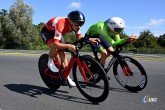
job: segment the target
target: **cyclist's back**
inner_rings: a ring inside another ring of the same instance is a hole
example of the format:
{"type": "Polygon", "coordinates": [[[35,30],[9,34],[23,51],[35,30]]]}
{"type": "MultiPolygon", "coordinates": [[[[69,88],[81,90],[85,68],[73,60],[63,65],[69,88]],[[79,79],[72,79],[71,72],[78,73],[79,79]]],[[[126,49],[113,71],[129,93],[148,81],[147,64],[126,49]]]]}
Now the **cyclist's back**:
{"type": "MultiPolygon", "coordinates": [[[[63,34],[69,33],[73,31],[71,30],[70,29],[70,23],[68,18],[66,17],[53,17],[55,18],[51,18],[45,25],[46,30],[48,30],[51,34],[52,32],[52,36],[48,36],[51,37],[53,40],[54,38],[54,41],[60,42],[61,39],[63,34]],[[53,35],[54,34],[56,35],[53,35]]],[[[81,35],[80,29],[79,31],[75,33],[76,37],[82,36],[81,35]]]]}

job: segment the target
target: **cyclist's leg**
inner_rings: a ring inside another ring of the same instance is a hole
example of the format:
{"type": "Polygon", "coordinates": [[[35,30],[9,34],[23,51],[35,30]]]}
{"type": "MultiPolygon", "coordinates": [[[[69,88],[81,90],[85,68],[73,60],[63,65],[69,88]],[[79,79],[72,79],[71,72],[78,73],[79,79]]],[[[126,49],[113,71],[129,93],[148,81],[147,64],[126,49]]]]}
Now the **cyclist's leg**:
{"type": "MultiPolygon", "coordinates": [[[[61,64],[64,70],[68,65],[68,62],[66,57],[66,53],[62,50],[59,50],[59,52],[58,50],[59,56],[61,60],[61,64]]],[[[60,43],[65,43],[64,38],[62,36],[61,39],[60,43]]]]}
{"type": "MultiPolygon", "coordinates": [[[[68,61],[67,60],[66,53],[65,52],[61,50],[59,53],[59,56],[61,60],[61,64],[64,69],[68,66],[68,61]]],[[[75,82],[73,82],[71,78],[69,76],[67,77],[70,88],[71,87],[72,87],[76,86],[75,82]]],[[[62,36],[61,43],[64,43],[64,40],[62,36]]]]}
{"type": "Polygon", "coordinates": [[[43,40],[51,49],[49,53],[49,57],[48,64],[47,64],[51,71],[49,72],[53,71],[51,72],[58,72],[59,71],[57,67],[55,66],[53,62],[53,58],[55,58],[56,57],[58,53],[55,49],[54,43],[52,42],[54,42],[53,37],[54,37],[54,33],[53,32],[49,32],[44,26],[41,32],[41,36],[43,40]]]}
{"type": "Polygon", "coordinates": [[[103,47],[99,49],[99,51],[101,55],[100,62],[99,62],[104,68],[105,62],[107,58],[110,54],[108,51],[114,51],[113,48],[114,47],[110,47],[112,46],[101,36],[99,36],[100,42],[100,43],[102,46],[103,47]]]}
{"type": "Polygon", "coordinates": [[[108,53],[106,49],[108,49],[110,47],[109,43],[106,42],[108,41],[104,40],[105,39],[101,36],[92,36],[89,34],[90,35],[85,34],[85,37],[90,38],[99,38],[100,40],[100,41],[99,45],[95,44],[91,44],[91,48],[93,52],[98,51],[96,52],[100,52],[101,56],[99,60],[99,63],[104,67],[105,62],[107,57],[108,57],[108,53]]]}
{"type": "Polygon", "coordinates": [[[107,49],[104,49],[100,51],[101,56],[100,59],[99,63],[102,65],[103,68],[106,60],[106,59],[108,56],[107,57],[108,54],[106,50],[107,49]]]}
{"type": "MultiPolygon", "coordinates": [[[[68,66],[68,62],[66,57],[66,53],[64,51],[60,51],[59,54],[59,56],[61,60],[61,64],[64,69],[68,66]]],[[[76,86],[75,82],[73,82],[71,78],[69,76],[67,77],[69,85],[72,87],[76,86]]]]}
{"type": "Polygon", "coordinates": [[[59,54],[59,56],[61,60],[61,64],[64,70],[68,65],[68,62],[66,57],[66,53],[64,51],[60,51],[59,54]]]}
{"type": "MultiPolygon", "coordinates": [[[[99,49],[101,45],[100,44],[96,44],[92,43],[90,45],[93,53],[97,61],[98,59],[99,61],[98,55],[97,57],[98,49],[99,49]]],[[[89,34],[90,35],[85,34],[85,38],[88,38],[86,39],[91,38],[99,38],[99,36],[92,36],[89,34]]]]}

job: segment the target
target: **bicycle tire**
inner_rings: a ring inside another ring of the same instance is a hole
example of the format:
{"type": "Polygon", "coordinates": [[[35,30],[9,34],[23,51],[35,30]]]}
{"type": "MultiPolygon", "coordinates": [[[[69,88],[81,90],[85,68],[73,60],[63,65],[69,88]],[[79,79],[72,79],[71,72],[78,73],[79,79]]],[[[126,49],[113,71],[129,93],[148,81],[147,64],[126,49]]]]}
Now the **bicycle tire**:
{"type": "Polygon", "coordinates": [[[46,76],[44,73],[44,71],[49,67],[47,65],[49,56],[47,55],[49,54],[42,54],[39,59],[38,64],[39,72],[41,77],[43,81],[46,85],[48,87],[52,90],[56,91],[58,88],[59,90],[60,84],[58,84],[53,81],[54,79],[53,80],[50,76],[46,76]]]}
{"type": "MultiPolygon", "coordinates": [[[[98,79],[96,77],[96,72],[94,75],[92,72],[92,76],[95,77],[91,80],[92,79],[88,79],[88,82],[84,81],[85,80],[80,78],[82,78],[81,75],[80,71],[79,71],[78,67],[77,62],[74,63],[72,71],[73,73],[73,77],[77,87],[81,94],[85,97],[90,101],[94,103],[102,102],[103,101],[108,97],[109,91],[109,83],[105,72],[101,65],[93,58],[92,57],[87,55],[84,55],[80,57],[81,62],[90,63],[93,67],[97,68],[97,74],[100,78],[100,81],[98,82],[97,83],[95,79],[94,81],[95,78],[98,79]],[[95,95],[97,94],[97,96],[93,96],[95,95]],[[78,74],[79,72],[80,74],[78,74]],[[100,92],[97,92],[98,91],[100,92]],[[90,93],[91,92],[93,93],[90,93]]],[[[84,72],[85,72],[87,78],[88,78],[87,73],[85,71],[86,71],[83,67],[84,72]]],[[[88,64],[89,71],[91,68],[90,69],[88,64]]]]}
{"type": "Polygon", "coordinates": [[[131,69],[132,70],[131,75],[128,76],[124,75],[124,74],[121,68],[119,60],[116,60],[113,66],[113,72],[115,77],[119,84],[128,90],[134,92],[140,91],[144,89],[146,87],[147,83],[147,75],[145,70],[141,64],[136,60],[130,57],[126,56],[122,56],[122,61],[126,62],[126,63],[131,69]],[[140,79],[140,80],[138,79],[139,77],[140,79]]]}

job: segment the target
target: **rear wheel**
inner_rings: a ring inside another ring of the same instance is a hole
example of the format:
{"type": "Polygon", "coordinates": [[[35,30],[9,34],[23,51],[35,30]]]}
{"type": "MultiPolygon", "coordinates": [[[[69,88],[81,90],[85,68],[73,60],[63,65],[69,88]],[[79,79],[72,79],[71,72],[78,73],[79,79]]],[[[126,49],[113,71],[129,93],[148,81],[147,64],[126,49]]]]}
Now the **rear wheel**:
{"type": "Polygon", "coordinates": [[[118,60],[116,60],[115,64],[114,62],[113,69],[114,75],[119,84],[130,91],[134,92],[143,90],[146,87],[147,83],[147,76],[145,71],[143,67],[139,62],[132,58],[131,57],[123,56],[120,61],[118,60]]]}
{"type": "Polygon", "coordinates": [[[74,63],[73,68],[73,77],[77,87],[84,97],[85,97],[92,102],[94,102],[96,103],[104,101],[107,97],[109,93],[109,83],[104,70],[100,64],[93,58],[92,57],[87,55],[84,55],[80,57],[81,63],[81,65],[83,61],[87,66],[90,71],[90,75],[87,71],[84,65],[82,68],[85,73],[85,75],[87,79],[87,81],[84,80],[82,76],[82,74],[79,69],[77,62],[74,63]],[[99,81],[97,81],[97,80],[99,76],[99,81]]]}
{"type": "Polygon", "coordinates": [[[57,90],[60,86],[60,84],[54,83],[58,81],[55,81],[55,79],[49,76],[44,73],[45,71],[48,67],[47,65],[49,56],[47,55],[49,54],[42,54],[39,59],[38,64],[39,72],[41,77],[43,81],[46,85],[47,86],[51,89],[53,90],[57,90]]]}

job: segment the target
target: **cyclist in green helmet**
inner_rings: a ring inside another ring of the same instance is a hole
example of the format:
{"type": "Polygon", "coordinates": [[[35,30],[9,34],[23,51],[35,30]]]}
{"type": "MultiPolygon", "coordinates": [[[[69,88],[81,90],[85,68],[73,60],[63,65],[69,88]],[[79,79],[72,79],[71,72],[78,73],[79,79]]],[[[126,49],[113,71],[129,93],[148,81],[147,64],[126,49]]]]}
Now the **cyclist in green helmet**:
{"type": "Polygon", "coordinates": [[[99,63],[104,67],[105,62],[107,57],[114,51],[114,47],[119,44],[122,44],[126,42],[132,42],[136,40],[138,38],[134,35],[132,35],[126,38],[122,38],[121,40],[119,33],[120,35],[120,33],[125,27],[125,23],[123,19],[119,17],[113,17],[105,21],[101,21],[94,24],[90,27],[86,33],[85,37],[90,38],[99,38],[100,40],[100,45],[92,44],[92,49],[95,49],[97,45],[99,47],[98,50],[100,52],[101,56],[99,63]]]}

